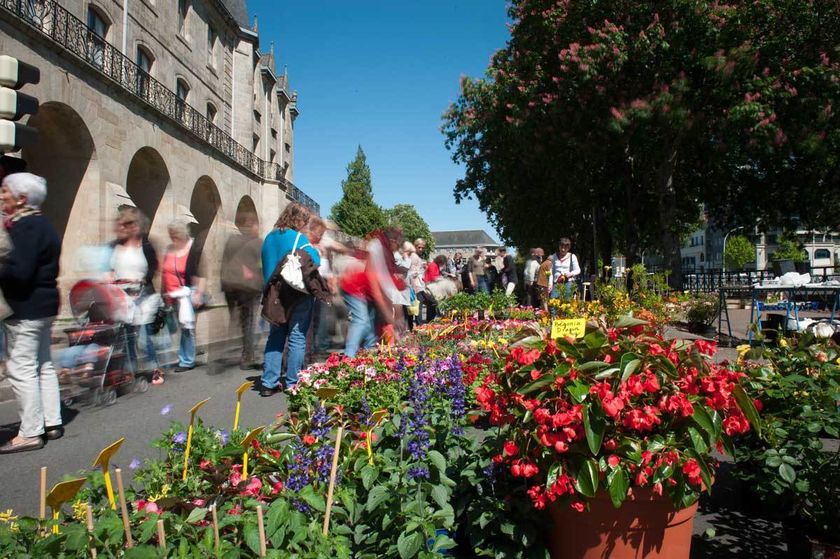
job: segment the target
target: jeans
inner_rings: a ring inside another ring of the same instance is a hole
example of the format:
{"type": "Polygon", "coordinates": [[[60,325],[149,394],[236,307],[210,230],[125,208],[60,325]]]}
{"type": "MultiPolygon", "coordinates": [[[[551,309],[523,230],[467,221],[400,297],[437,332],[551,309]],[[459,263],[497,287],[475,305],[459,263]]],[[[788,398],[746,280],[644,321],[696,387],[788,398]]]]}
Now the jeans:
{"type": "Polygon", "coordinates": [[[279,326],[271,325],[265,349],[264,369],[261,378],[261,385],[265,388],[276,388],[280,382],[280,377],[283,360],[283,351],[288,337],[288,355],[285,379],[287,389],[292,387],[298,382],[298,373],[302,367],[305,359],[307,333],[312,316],[314,297],[306,295],[293,309],[287,323],[279,326]]]}
{"type": "Polygon", "coordinates": [[[143,332],[142,338],[145,340],[145,355],[147,364],[151,365],[152,370],[160,367],[153,338],[152,327],[150,323],[142,326],[126,326],[127,344],[127,352],[130,366],[134,372],[140,371],[137,349],[137,342],[143,332]]]}
{"type": "Polygon", "coordinates": [[[477,276],[477,291],[485,293],[489,293],[490,291],[488,280],[486,275],[477,276]]]}
{"type": "Polygon", "coordinates": [[[260,294],[253,294],[245,292],[227,292],[225,295],[227,301],[231,324],[238,318],[242,339],[242,345],[241,360],[244,362],[252,362],[255,358],[255,353],[254,349],[256,322],[257,308],[260,298],[260,294]]]}
{"type": "Polygon", "coordinates": [[[349,313],[350,321],[348,329],[344,355],[353,358],[360,348],[367,349],[375,347],[377,341],[377,337],[375,331],[375,309],[372,304],[369,306],[366,300],[362,299],[343,293],[343,297],[349,313]]]}
{"type": "Polygon", "coordinates": [[[180,367],[194,367],[195,365],[196,350],[195,331],[194,329],[186,329],[181,326],[181,335],[178,354],[180,367]]]}
{"type": "Polygon", "coordinates": [[[60,394],[58,379],[50,354],[51,334],[51,327],[55,317],[38,319],[20,320],[7,319],[5,325],[8,348],[7,373],[11,385],[16,397],[20,419],[19,436],[24,437],[36,437],[45,433],[45,426],[53,427],[61,425],[60,394]]]}

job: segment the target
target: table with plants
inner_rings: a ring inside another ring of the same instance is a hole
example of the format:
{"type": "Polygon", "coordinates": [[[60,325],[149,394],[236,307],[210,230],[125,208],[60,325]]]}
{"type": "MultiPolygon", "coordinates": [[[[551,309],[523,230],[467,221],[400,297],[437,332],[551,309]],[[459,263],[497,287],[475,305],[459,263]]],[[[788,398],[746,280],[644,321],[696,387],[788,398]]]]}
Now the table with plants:
{"type": "Polygon", "coordinates": [[[715,342],[664,338],[665,300],[651,310],[625,294],[607,292],[599,302],[561,301],[552,303],[551,313],[558,319],[585,320],[582,336],[551,338],[551,319],[544,312],[515,308],[498,295],[453,301],[440,319],[418,328],[397,346],[383,346],[352,359],[336,355],[303,371],[289,401],[289,412],[267,425],[242,426],[230,431],[202,423],[197,407],[153,442],[161,457],[141,463],[129,485],[107,467],[78,474],[44,496],[44,518],[16,517],[12,510],[0,515],[0,557],[270,557],[335,558],[526,557],[577,558],[604,557],[689,557],[694,516],[701,495],[713,491],[719,458],[734,456],[738,476],[758,509],[773,507],[801,537],[789,545],[831,550],[837,539],[840,464],[837,451],[840,368],[837,345],[832,339],[803,336],[772,347],[742,347],[734,362],[714,362],[715,342]]]}

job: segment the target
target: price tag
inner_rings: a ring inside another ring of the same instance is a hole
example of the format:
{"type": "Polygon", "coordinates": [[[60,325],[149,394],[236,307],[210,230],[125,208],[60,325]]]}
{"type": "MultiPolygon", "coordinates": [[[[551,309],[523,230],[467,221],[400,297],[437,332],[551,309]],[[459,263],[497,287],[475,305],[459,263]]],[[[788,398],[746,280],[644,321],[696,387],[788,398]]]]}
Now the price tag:
{"type": "Polygon", "coordinates": [[[552,322],[551,337],[553,339],[569,337],[577,339],[585,337],[586,319],[581,318],[579,319],[569,319],[555,320],[552,322]]]}

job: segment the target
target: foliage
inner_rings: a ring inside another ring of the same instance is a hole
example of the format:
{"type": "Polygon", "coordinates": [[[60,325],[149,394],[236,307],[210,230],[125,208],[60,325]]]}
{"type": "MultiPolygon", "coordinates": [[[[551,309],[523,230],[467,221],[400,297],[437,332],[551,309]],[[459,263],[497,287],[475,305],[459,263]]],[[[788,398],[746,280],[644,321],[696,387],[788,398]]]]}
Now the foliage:
{"type": "Polygon", "coordinates": [[[706,294],[702,293],[693,296],[688,302],[686,308],[686,318],[689,323],[695,323],[707,325],[711,325],[718,317],[720,310],[720,299],[718,295],[713,293],[706,294]]]}
{"type": "Polygon", "coordinates": [[[836,519],[836,505],[840,487],[827,472],[838,464],[836,453],[825,452],[821,437],[840,438],[840,412],[837,407],[840,396],[840,368],[838,346],[829,340],[816,340],[812,335],[805,335],[797,340],[784,340],[775,348],[741,348],[740,366],[750,377],[745,387],[749,395],[756,399],[761,409],[762,434],[751,433],[739,446],[735,455],[739,466],[734,473],[767,508],[789,514],[799,510],[816,532],[824,532],[823,537],[837,535],[831,530],[824,530],[824,524],[832,513],[836,519]]]}
{"type": "Polygon", "coordinates": [[[512,348],[504,369],[486,376],[482,386],[476,389],[476,398],[492,424],[502,426],[507,439],[493,460],[508,467],[513,477],[522,478],[529,487],[528,493],[536,509],[556,501],[583,510],[602,485],[616,507],[621,506],[631,488],[646,488],[661,496],[667,494],[679,510],[695,502],[703,489],[711,489],[715,461],[709,454],[715,447],[733,452],[733,437],[746,433],[759,420],[755,409],[740,384],[742,374],[710,362],[716,344],[699,340],[692,342],[667,342],[641,320],[626,317],[607,330],[592,330],[581,340],[566,339],[512,348]]]}
{"type": "Polygon", "coordinates": [[[385,217],[388,224],[397,226],[401,229],[406,240],[413,242],[420,237],[426,241],[426,254],[433,254],[435,246],[433,237],[428,224],[420,215],[412,204],[397,204],[392,208],[384,210],[385,217]]]}
{"type": "Polygon", "coordinates": [[[791,260],[796,263],[804,262],[808,260],[807,252],[799,245],[798,241],[791,239],[781,239],[776,250],[772,255],[772,259],[776,261],[783,260],[791,260]]]}
{"type": "Polygon", "coordinates": [[[549,0],[515,0],[510,4],[511,39],[493,55],[484,79],[462,79],[460,97],[444,115],[446,144],[466,172],[455,186],[455,199],[474,196],[502,235],[516,246],[546,246],[557,232],[556,216],[564,216],[565,233],[594,254],[593,228],[597,232],[598,251],[606,262],[615,243],[633,264],[646,247],[664,254],[675,284],[679,282],[679,236],[699,220],[700,202],[725,221],[751,221],[760,216],[768,226],[788,222],[791,208],[809,208],[802,216],[814,224],[837,222],[840,217],[840,194],[837,152],[840,147],[840,118],[835,108],[840,97],[840,66],[836,46],[840,41],[840,13],[832,0],[801,3],[774,0],[740,3],[707,3],[643,0],[553,2],[549,0]],[[622,211],[605,214],[603,207],[620,207],[622,211]]]}
{"type": "Polygon", "coordinates": [[[725,248],[725,265],[728,270],[733,271],[739,271],[743,270],[747,263],[755,263],[755,247],[751,241],[746,237],[742,235],[737,235],[728,238],[725,248]]]}
{"type": "Polygon", "coordinates": [[[373,200],[370,169],[366,161],[366,157],[360,145],[357,151],[356,157],[347,167],[347,178],[342,181],[342,198],[332,207],[331,218],[344,233],[358,237],[365,237],[370,233],[385,226],[386,219],[382,209],[373,200]]]}

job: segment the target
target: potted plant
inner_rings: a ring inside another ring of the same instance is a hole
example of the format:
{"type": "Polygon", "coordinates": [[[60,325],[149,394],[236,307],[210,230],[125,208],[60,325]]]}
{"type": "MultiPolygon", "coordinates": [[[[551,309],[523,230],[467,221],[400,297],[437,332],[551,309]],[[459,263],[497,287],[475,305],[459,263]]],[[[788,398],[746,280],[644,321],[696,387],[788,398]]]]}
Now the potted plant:
{"type": "Polygon", "coordinates": [[[503,370],[486,376],[482,386],[475,389],[477,401],[506,437],[494,460],[526,483],[534,507],[550,511],[554,524],[551,533],[553,558],[635,557],[644,549],[645,556],[678,559],[689,557],[693,518],[701,492],[712,489],[715,461],[709,454],[714,447],[733,452],[732,437],[745,433],[758,422],[757,412],[740,385],[742,374],[710,362],[716,344],[705,341],[667,341],[643,320],[623,316],[611,328],[591,330],[582,340],[560,339],[512,348],[503,370]]]}
{"type": "Polygon", "coordinates": [[[693,333],[702,335],[706,337],[714,337],[716,330],[713,325],[714,321],[718,318],[720,310],[720,304],[719,297],[715,294],[698,294],[687,303],[686,316],[689,331],[693,333]]]}

